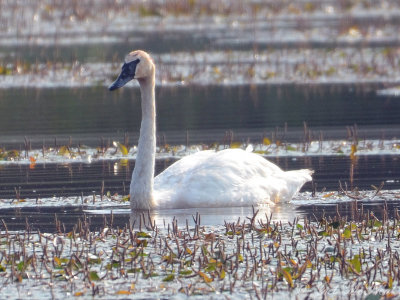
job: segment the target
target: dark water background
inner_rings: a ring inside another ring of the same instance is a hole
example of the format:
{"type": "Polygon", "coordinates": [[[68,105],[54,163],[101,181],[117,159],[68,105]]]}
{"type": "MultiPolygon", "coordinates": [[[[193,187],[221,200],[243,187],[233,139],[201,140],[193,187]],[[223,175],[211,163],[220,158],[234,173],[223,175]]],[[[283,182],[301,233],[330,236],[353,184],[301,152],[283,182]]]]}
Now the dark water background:
{"type": "MultiPolygon", "coordinates": [[[[189,143],[204,143],[221,142],[226,131],[230,130],[237,133],[237,140],[245,141],[249,138],[258,143],[264,135],[269,136],[278,127],[282,129],[286,125],[288,130],[284,137],[288,141],[301,142],[304,137],[302,133],[305,121],[317,139],[322,131],[323,139],[342,139],[347,137],[346,128],[357,124],[359,131],[359,138],[384,138],[388,139],[399,136],[400,128],[400,102],[398,98],[377,96],[375,91],[380,86],[352,85],[328,85],[324,86],[296,85],[276,85],[272,86],[240,86],[228,87],[222,86],[162,87],[157,89],[157,123],[159,136],[163,134],[169,144],[181,144],[186,142],[187,131],[189,135],[189,143]]],[[[62,143],[71,138],[75,144],[80,143],[98,147],[100,138],[120,139],[126,133],[131,136],[131,143],[136,144],[141,118],[140,93],[138,88],[127,88],[111,93],[104,86],[92,88],[22,89],[0,90],[0,147],[17,148],[24,142],[24,136],[31,140],[33,147],[41,148],[43,144],[52,145],[55,137],[62,143]]]]}

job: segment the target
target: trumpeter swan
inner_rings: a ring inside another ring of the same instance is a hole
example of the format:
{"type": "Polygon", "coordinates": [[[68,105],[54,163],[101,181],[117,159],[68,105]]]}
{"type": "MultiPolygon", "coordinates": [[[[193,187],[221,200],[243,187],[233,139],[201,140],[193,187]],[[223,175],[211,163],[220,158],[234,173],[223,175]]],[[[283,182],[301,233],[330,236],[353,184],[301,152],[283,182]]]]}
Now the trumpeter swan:
{"type": "Polygon", "coordinates": [[[156,148],[155,77],[155,66],[151,57],[146,52],[139,50],[129,53],[126,57],[120,75],[109,88],[110,91],[120,88],[132,79],[136,79],[140,84],[142,117],[136,160],[130,187],[130,199],[131,209],[208,207],[252,206],[250,205],[268,204],[282,200],[289,201],[297,193],[304,183],[311,180],[312,171],[305,169],[285,172],[275,165],[259,155],[239,149],[228,149],[220,151],[201,151],[183,158],[178,161],[154,178],[155,153],[156,148]]]}

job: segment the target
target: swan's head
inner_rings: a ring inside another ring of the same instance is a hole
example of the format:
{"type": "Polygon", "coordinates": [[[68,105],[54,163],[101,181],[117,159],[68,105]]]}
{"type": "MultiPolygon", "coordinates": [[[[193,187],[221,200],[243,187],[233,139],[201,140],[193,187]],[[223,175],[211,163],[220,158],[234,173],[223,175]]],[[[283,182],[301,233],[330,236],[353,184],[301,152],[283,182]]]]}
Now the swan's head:
{"type": "Polygon", "coordinates": [[[117,79],[108,87],[110,91],[123,87],[127,83],[133,79],[142,80],[153,77],[154,76],[155,68],[153,61],[149,54],[141,50],[133,51],[126,56],[121,72],[117,79]]]}

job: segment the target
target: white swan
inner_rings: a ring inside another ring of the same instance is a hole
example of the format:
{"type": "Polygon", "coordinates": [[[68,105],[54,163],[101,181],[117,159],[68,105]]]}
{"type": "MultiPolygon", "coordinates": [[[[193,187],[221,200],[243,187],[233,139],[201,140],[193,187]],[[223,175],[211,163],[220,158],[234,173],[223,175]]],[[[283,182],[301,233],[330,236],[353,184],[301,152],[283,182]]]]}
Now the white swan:
{"type": "Polygon", "coordinates": [[[155,152],[156,148],[155,103],[155,66],[151,58],[146,52],[139,50],[128,54],[119,76],[108,90],[114,90],[123,86],[132,79],[138,80],[141,92],[142,119],[136,161],[130,187],[130,201],[132,210],[141,209],[166,208],[211,207],[249,206],[253,205],[268,204],[282,200],[289,201],[297,193],[304,183],[311,180],[312,171],[307,169],[284,172],[277,166],[257,154],[251,153],[238,149],[228,149],[220,151],[202,151],[183,158],[172,165],[154,179],[155,152]]]}

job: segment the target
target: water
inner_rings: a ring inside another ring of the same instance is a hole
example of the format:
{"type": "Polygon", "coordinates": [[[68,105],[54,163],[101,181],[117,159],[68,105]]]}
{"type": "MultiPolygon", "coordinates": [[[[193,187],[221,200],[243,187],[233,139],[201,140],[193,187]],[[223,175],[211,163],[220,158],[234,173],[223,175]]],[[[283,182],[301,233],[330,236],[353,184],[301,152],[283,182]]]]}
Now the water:
{"type": "MultiPolygon", "coordinates": [[[[111,209],[85,210],[87,206],[77,207],[64,206],[62,197],[76,197],[80,199],[80,194],[86,197],[100,193],[103,180],[105,193],[126,195],[129,186],[131,171],[134,166],[134,161],[125,162],[113,161],[103,161],[89,164],[82,163],[37,165],[33,170],[27,165],[13,165],[3,166],[0,173],[0,199],[15,199],[15,189],[19,190],[21,198],[38,198],[55,197],[59,198],[59,205],[55,207],[46,207],[46,202],[42,202],[37,207],[4,209],[0,210],[0,219],[4,220],[10,229],[21,230],[28,224],[33,229],[52,232],[56,229],[54,223],[55,215],[65,226],[66,230],[71,230],[78,220],[87,213],[92,229],[98,229],[111,219],[111,210],[114,214],[114,225],[122,227],[130,222],[130,211],[125,205],[121,211],[116,205],[111,209]]],[[[354,165],[354,179],[352,184],[350,178],[350,170],[352,162],[349,157],[293,157],[268,158],[285,169],[311,168],[315,170],[314,183],[318,191],[325,190],[337,190],[339,186],[339,181],[350,189],[356,187],[361,190],[367,190],[372,189],[371,185],[379,186],[383,181],[385,189],[400,189],[400,159],[396,156],[377,156],[360,156],[354,165]]],[[[176,217],[180,225],[184,226],[187,219],[191,225],[192,215],[199,211],[202,217],[202,225],[217,225],[226,222],[236,222],[238,218],[244,219],[252,214],[252,210],[249,206],[241,208],[201,209],[181,209],[152,211],[152,218],[160,226],[170,223],[176,217]]],[[[324,213],[334,216],[338,208],[342,215],[351,217],[354,212],[354,205],[350,203],[332,204],[313,204],[311,200],[306,206],[303,202],[299,205],[294,202],[289,205],[285,203],[279,204],[264,211],[269,216],[272,212],[274,220],[291,221],[296,217],[303,216],[311,217],[320,216],[324,213]]],[[[365,210],[373,210],[376,216],[382,215],[383,206],[382,202],[372,202],[364,203],[365,210]]],[[[156,173],[160,172],[175,161],[171,160],[158,160],[156,166],[156,173]]],[[[390,202],[389,213],[393,214],[395,208],[400,209],[398,202],[394,199],[390,202]]],[[[312,185],[308,182],[301,191],[312,191],[312,185]]]]}
{"type": "MultiPolygon", "coordinates": [[[[280,86],[222,86],[162,87],[157,89],[158,143],[180,144],[223,143],[226,131],[232,130],[236,141],[259,143],[264,135],[289,142],[304,142],[304,121],[311,128],[314,138],[318,139],[321,133],[324,139],[348,139],[348,126],[358,125],[358,138],[383,138],[388,139],[398,136],[400,103],[395,97],[378,97],[374,91],[378,86],[339,85],[335,86],[284,85],[280,86]]],[[[89,88],[27,89],[13,89],[1,90],[0,131],[0,146],[9,149],[24,149],[25,137],[36,148],[75,144],[95,147],[117,140],[122,142],[127,138],[130,145],[137,143],[140,120],[140,96],[138,88],[128,88],[112,94],[102,87],[89,88]]],[[[2,165],[0,171],[0,199],[15,199],[17,190],[21,198],[64,197],[76,197],[99,194],[104,181],[104,193],[127,195],[134,161],[109,160],[89,163],[58,163],[36,164],[33,169],[28,165],[2,165]]],[[[339,181],[350,188],[371,189],[371,185],[379,186],[384,181],[384,189],[400,189],[400,161],[397,155],[385,156],[359,156],[354,165],[353,181],[350,180],[352,162],[349,157],[341,156],[295,157],[273,157],[269,159],[286,170],[304,168],[315,169],[314,180],[317,191],[338,189],[339,181]]],[[[83,214],[82,208],[62,207],[62,200],[59,208],[47,208],[3,210],[0,215],[10,228],[23,229],[27,222],[32,226],[43,231],[54,231],[53,224],[55,213],[70,229],[83,214]]],[[[292,206],[288,210],[279,205],[272,210],[277,219],[291,220],[296,215],[311,215],[324,209],[336,213],[335,206],[292,206]]],[[[201,211],[203,223],[210,225],[251,215],[250,208],[235,209],[219,212],[216,217],[215,212],[201,211]]],[[[192,211],[178,210],[170,211],[155,211],[153,216],[159,224],[176,216],[183,222],[191,217],[192,211]]],[[[104,213],[109,216],[110,211],[100,211],[89,216],[94,228],[104,225],[104,213]]],[[[118,216],[118,226],[129,223],[129,212],[122,210],[118,216]]],[[[175,160],[157,160],[156,173],[160,172],[175,160]]],[[[352,211],[344,204],[339,207],[343,213],[352,211]]],[[[309,183],[304,186],[303,191],[310,191],[313,186],[309,183]]],[[[378,210],[379,204],[371,209],[378,210]]]]}
{"type": "MultiPolygon", "coordinates": [[[[186,133],[189,132],[189,143],[204,143],[221,142],[227,129],[238,133],[237,140],[244,141],[249,138],[258,143],[264,135],[270,135],[278,127],[283,128],[287,123],[288,131],[283,138],[290,141],[302,141],[303,121],[314,131],[316,140],[322,131],[324,139],[347,138],[346,127],[357,124],[360,131],[359,138],[391,138],[399,135],[400,123],[400,101],[395,98],[377,96],[375,92],[376,86],[338,85],[321,86],[295,85],[281,86],[237,86],[227,87],[221,86],[191,87],[162,87],[157,90],[157,123],[159,135],[165,135],[168,144],[186,143],[186,133]]],[[[14,89],[0,90],[0,146],[19,148],[24,141],[24,136],[30,139],[34,147],[41,148],[43,144],[53,145],[56,137],[62,143],[72,138],[73,142],[97,146],[101,137],[119,139],[126,133],[131,134],[131,143],[136,144],[141,119],[140,94],[138,89],[128,88],[112,93],[101,87],[73,89],[69,88],[47,89],[14,89]]]]}
{"type": "MultiPolygon", "coordinates": [[[[128,207],[108,209],[88,209],[84,207],[38,207],[31,208],[0,209],[0,219],[5,222],[0,224],[0,228],[4,231],[6,225],[8,230],[24,230],[28,228],[45,232],[56,232],[60,229],[55,221],[60,221],[62,231],[69,232],[81,220],[86,219],[92,231],[98,231],[107,226],[123,228],[133,224],[136,230],[141,228],[140,222],[141,214],[132,216],[128,207]]],[[[297,218],[307,218],[314,221],[318,221],[323,217],[336,217],[338,211],[341,216],[353,220],[360,221],[357,217],[363,213],[372,212],[379,219],[383,219],[387,213],[390,218],[400,209],[400,203],[395,199],[384,203],[374,202],[361,203],[356,201],[337,204],[314,204],[300,205],[283,203],[267,208],[255,209],[259,210],[258,217],[262,220],[272,217],[272,221],[292,222],[297,218]],[[385,204],[388,209],[385,211],[385,204]]],[[[198,212],[201,219],[201,224],[209,227],[221,225],[225,222],[231,223],[242,222],[253,215],[253,207],[230,207],[228,208],[213,208],[158,210],[150,212],[151,220],[160,228],[167,228],[175,219],[179,226],[195,226],[194,218],[198,212]]],[[[147,212],[143,212],[146,220],[147,220],[147,212]]]]}

